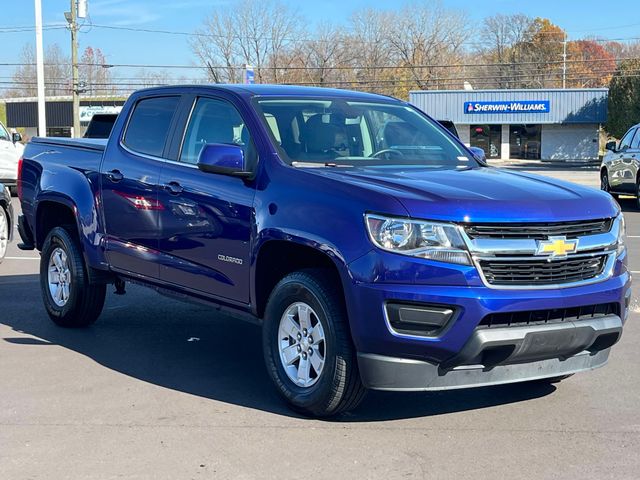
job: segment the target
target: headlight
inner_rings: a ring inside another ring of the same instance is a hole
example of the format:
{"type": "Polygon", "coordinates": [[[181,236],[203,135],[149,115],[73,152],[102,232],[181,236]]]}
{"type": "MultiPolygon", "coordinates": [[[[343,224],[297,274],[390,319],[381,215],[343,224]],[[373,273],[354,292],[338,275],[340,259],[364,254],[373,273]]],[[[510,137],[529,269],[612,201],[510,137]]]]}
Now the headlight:
{"type": "Polygon", "coordinates": [[[626,227],[624,217],[622,213],[620,213],[617,218],[618,220],[618,227],[617,252],[618,257],[623,254],[626,249],[626,227]]]}
{"type": "Polygon", "coordinates": [[[444,262],[468,265],[472,264],[463,240],[457,227],[451,224],[387,217],[375,215],[366,215],[365,217],[368,233],[372,241],[377,247],[387,251],[417,257],[444,262]]]}

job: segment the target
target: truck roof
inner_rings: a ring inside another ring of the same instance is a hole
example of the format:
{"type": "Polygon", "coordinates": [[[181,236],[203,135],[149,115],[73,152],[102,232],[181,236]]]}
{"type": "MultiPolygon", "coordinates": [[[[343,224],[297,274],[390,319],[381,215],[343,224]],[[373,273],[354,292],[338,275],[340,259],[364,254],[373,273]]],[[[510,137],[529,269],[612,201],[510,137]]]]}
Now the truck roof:
{"type": "Polygon", "coordinates": [[[341,97],[373,101],[390,101],[392,97],[377,94],[361,92],[343,89],[289,85],[256,84],[252,85],[244,84],[206,84],[202,85],[180,85],[160,87],[155,87],[143,90],[144,92],[161,91],[169,89],[193,88],[230,91],[242,96],[276,96],[280,97],[293,96],[326,97],[341,97]]]}

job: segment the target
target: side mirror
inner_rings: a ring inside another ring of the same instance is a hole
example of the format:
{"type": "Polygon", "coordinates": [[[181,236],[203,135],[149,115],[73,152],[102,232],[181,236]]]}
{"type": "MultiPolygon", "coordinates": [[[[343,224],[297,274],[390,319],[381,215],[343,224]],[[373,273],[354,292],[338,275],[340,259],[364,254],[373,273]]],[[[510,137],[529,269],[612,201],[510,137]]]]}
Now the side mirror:
{"type": "Polygon", "coordinates": [[[199,157],[197,166],[203,172],[242,177],[250,177],[253,173],[245,171],[246,164],[242,148],[236,145],[222,144],[206,144],[201,151],[199,157]]]}
{"type": "Polygon", "coordinates": [[[607,150],[614,152],[616,152],[617,142],[615,141],[610,141],[606,143],[605,148],[607,150]]]}
{"type": "Polygon", "coordinates": [[[469,147],[469,149],[473,155],[476,159],[486,163],[486,156],[485,152],[482,148],[476,147],[469,147]]]}
{"type": "Polygon", "coordinates": [[[14,144],[22,141],[22,137],[20,133],[12,133],[12,141],[14,144]]]}

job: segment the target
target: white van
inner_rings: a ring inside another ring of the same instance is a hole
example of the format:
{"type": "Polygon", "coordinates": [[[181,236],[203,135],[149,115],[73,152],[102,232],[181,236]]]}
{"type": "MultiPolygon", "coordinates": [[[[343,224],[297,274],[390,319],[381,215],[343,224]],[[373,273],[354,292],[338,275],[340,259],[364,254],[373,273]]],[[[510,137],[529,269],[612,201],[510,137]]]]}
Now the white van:
{"type": "Polygon", "coordinates": [[[17,185],[17,179],[18,161],[24,150],[24,145],[20,143],[22,139],[20,133],[10,133],[1,122],[0,125],[0,183],[4,183],[5,186],[9,187],[14,193],[17,185]]]}

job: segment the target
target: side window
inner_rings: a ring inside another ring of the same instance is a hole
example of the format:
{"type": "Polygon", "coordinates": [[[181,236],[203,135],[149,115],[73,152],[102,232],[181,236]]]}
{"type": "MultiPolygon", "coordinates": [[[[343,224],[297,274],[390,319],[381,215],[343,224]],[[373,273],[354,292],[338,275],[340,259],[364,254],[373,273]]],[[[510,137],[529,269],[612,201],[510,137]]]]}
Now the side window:
{"type": "Polygon", "coordinates": [[[252,143],[247,127],[236,109],[226,101],[208,98],[198,98],[187,127],[179,161],[196,165],[201,151],[206,144],[219,143],[241,146],[248,162],[254,157],[252,143]]]}
{"type": "Polygon", "coordinates": [[[0,126],[0,140],[10,141],[11,139],[11,137],[7,131],[1,123],[0,126]]]}
{"type": "Polygon", "coordinates": [[[631,142],[631,148],[634,149],[640,149],[640,129],[636,129],[636,133],[632,141],[631,142]]]}
{"type": "Polygon", "coordinates": [[[162,156],[173,116],[177,108],[180,97],[173,96],[171,97],[158,97],[143,99],[136,104],[130,118],[123,143],[133,151],[144,154],[158,157],[162,156]]]}
{"type": "Polygon", "coordinates": [[[626,133],[620,142],[619,149],[619,150],[623,150],[629,148],[632,142],[633,137],[636,130],[637,129],[633,128],[626,133]]]}

